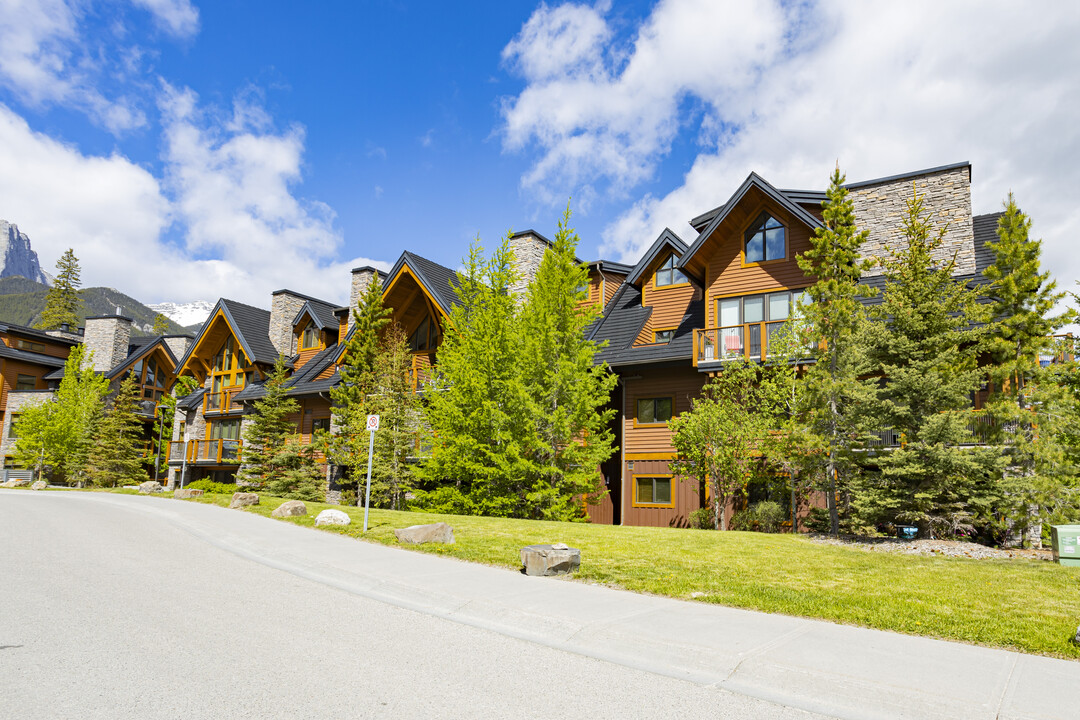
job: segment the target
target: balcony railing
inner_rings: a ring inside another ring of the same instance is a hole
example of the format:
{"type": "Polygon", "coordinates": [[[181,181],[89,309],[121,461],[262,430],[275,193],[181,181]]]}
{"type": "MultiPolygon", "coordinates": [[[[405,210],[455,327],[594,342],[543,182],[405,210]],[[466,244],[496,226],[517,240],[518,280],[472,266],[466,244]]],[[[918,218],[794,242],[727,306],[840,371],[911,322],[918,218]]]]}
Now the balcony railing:
{"type": "Polygon", "coordinates": [[[1070,332],[1069,334],[1057,335],[1052,336],[1053,344],[1053,351],[1039,355],[1039,362],[1042,367],[1046,367],[1050,365],[1071,362],[1075,359],[1074,354],[1074,338],[1070,332]]]}
{"type": "Polygon", "coordinates": [[[710,364],[733,360],[766,360],[772,353],[770,346],[787,325],[787,321],[773,321],[694,330],[694,366],[710,364]]]}
{"type": "Polygon", "coordinates": [[[214,465],[238,464],[241,459],[242,441],[238,440],[217,439],[215,440],[190,440],[185,443],[181,441],[170,443],[168,459],[171,464],[178,464],[187,461],[188,463],[214,465]]]}
{"type": "Polygon", "coordinates": [[[434,355],[429,353],[417,353],[412,355],[411,366],[411,370],[412,386],[414,391],[420,391],[424,389],[424,384],[434,376],[434,355]]]}
{"type": "MultiPolygon", "coordinates": [[[[967,420],[967,430],[965,438],[960,441],[960,445],[986,445],[998,442],[1007,442],[1009,437],[1021,431],[1026,431],[1032,427],[1032,423],[1026,422],[1012,421],[1001,424],[997,424],[992,416],[983,411],[971,411],[970,416],[967,420]]],[[[871,433],[867,446],[871,448],[892,448],[901,447],[905,441],[902,433],[894,429],[888,428],[871,433]]]]}
{"type": "Polygon", "coordinates": [[[204,406],[203,410],[204,414],[220,414],[236,412],[240,412],[244,409],[242,403],[235,402],[235,396],[241,392],[243,388],[238,388],[234,389],[206,393],[204,397],[204,406]]]}

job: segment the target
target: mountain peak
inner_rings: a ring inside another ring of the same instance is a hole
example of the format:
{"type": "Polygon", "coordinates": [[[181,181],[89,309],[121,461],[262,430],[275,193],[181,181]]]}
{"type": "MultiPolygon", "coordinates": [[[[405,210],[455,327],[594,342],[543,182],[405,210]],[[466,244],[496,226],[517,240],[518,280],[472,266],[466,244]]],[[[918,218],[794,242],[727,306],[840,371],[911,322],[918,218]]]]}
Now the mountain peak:
{"type": "Polygon", "coordinates": [[[31,247],[29,237],[18,229],[17,225],[12,224],[0,218],[0,278],[15,276],[19,276],[48,285],[52,285],[52,278],[41,270],[37,254],[31,247]]]}

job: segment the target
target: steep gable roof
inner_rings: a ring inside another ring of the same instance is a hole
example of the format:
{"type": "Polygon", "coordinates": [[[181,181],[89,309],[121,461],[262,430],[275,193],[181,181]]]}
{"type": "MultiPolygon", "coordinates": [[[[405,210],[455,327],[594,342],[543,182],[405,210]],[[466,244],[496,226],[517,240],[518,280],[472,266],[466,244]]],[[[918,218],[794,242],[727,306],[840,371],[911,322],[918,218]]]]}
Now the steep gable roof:
{"type": "Polygon", "coordinates": [[[445,315],[449,316],[452,307],[461,302],[453,283],[456,277],[455,271],[408,251],[404,251],[387,276],[387,281],[384,285],[384,292],[388,289],[401,271],[403,267],[407,267],[411,273],[439,306],[445,315]]]}
{"type": "Polygon", "coordinates": [[[111,380],[119,376],[128,368],[136,362],[147,357],[160,347],[166,354],[169,359],[173,364],[171,371],[176,371],[177,361],[163,336],[149,338],[150,341],[137,346],[126,358],[111,369],[105,372],[105,377],[111,380]]]}
{"type": "Polygon", "coordinates": [[[269,339],[270,311],[262,309],[224,298],[220,298],[211,311],[196,337],[178,363],[177,368],[184,367],[213,325],[213,321],[220,310],[249,361],[255,363],[274,364],[279,354],[269,339]]]}
{"type": "Polygon", "coordinates": [[[328,328],[336,328],[338,324],[335,314],[335,305],[314,299],[308,299],[292,321],[293,328],[299,324],[305,315],[321,330],[328,328]]]}
{"type": "Polygon", "coordinates": [[[693,359],[693,331],[695,327],[704,327],[704,300],[691,301],[675,332],[673,339],[667,343],[638,346],[633,345],[652,312],[651,308],[641,306],[641,290],[630,283],[624,283],[614,297],[607,312],[588,337],[596,343],[607,342],[607,346],[598,352],[595,359],[596,363],[605,363],[614,368],[632,365],[693,359]]]}
{"type": "Polygon", "coordinates": [[[643,279],[644,275],[651,263],[668,250],[680,258],[687,252],[689,246],[669,228],[665,228],[656,239],[642,258],[638,262],[625,281],[636,286],[643,279]]]}

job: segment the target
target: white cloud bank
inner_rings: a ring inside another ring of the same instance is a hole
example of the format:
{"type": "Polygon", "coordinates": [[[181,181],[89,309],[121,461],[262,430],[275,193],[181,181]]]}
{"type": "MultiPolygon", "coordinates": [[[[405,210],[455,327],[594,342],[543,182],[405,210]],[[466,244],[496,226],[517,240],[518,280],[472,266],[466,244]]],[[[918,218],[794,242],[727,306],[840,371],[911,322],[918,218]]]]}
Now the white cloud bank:
{"type": "Polygon", "coordinates": [[[599,191],[618,198],[654,175],[679,133],[693,133],[700,149],[680,185],[661,197],[644,196],[605,229],[603,252],[634,261],[666,225],[692,240],[687,219],[724,201],[751,170],[781,187],[823,188],[837,159],[852,182],[969,159],[973,164],[975,213],[995,211],[1010,188],[1035,221],[1035,232],[1046,240],[1045,262],[1066,285],[1080,277],[1080,258],[1071,252],[1071,241],[1080,231],[1080,77],[1074,70],[1080,66],[1080,4],[1066,3],[963,2],[855,3],[832,1],[786,7],[767,1],[719,3],[706,0],[670,0],[659,3],[629,42],[615,33],[606,6],[541,6],[504,51],[504,60],[527,81],[523,92],[503,103],[505,149],[534,149],[539,156],[522,179],[523,189],[544,201],[599,191]]]}

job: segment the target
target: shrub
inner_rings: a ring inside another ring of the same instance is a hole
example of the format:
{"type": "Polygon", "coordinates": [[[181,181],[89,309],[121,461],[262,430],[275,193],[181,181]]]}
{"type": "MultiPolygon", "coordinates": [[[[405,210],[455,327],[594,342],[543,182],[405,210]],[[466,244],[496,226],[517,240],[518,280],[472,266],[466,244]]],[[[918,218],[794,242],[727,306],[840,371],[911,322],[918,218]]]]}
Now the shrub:
{"type": "Polygon", "coordinates": [[[731,521],[731,530],[747,530],[760,532],[773,533],[779,532],[780,527],[786,516],[782,507],[774,501],[762,501],[735,513],[731,521]]]}
{"type": "Polygon", "coordinates": [[[712,514],[710,508],[700,508],[691,512],[688,517],[688,521],[689,527],[696,529],[714,529],[712,514]]]}
{"type": "Polygon", "coordinates": [[[184,484],[186,489],[200,489],[209,494],[225,494],[230,495],[236,492],[237,488],[235,484],[215,482],[210,480],[203,479],[184,484]]]}

